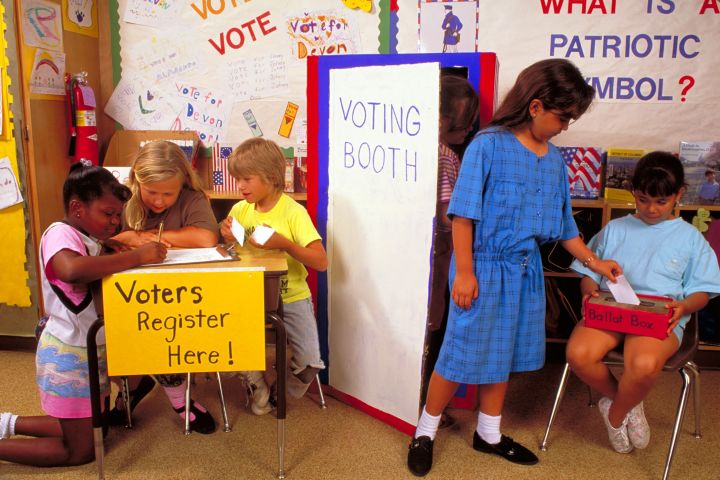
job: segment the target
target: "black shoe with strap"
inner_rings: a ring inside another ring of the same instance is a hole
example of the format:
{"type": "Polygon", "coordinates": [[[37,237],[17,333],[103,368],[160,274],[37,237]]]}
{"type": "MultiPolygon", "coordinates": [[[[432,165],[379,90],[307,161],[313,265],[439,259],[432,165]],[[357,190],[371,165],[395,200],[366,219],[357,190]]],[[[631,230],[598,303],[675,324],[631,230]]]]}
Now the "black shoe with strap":
{"type": "MultiPolygon", "coordinates": [[[[150,375],[144,375],[141,379],[134,391],[129,392],[130,412],[132,412],[139,403],[143,399],[152,391],[156,384],[155,380],[150,375]]],[[[126,413],[124,408],[120,409],[118,408],[116,399],[116,406],[108,412],[108,421],[110,425],[115,426],[126,425],[127,419],[126,413]]],[[[119,396],[117,400],[121,400],[121,396],[119,396]]]]}
{"type": "MultiPolygon", "coordinates": [[[[194,400],[191,400],[190,409],[191,414],[194,414],[194,420],[191,420],[190,425],[191,430],[203,434],[212,434],[216,429],[216,424],[211,414],[206,409],[205,413],[196,407],[194,400]]],[[[182,414],[185,413],[185,405],[174,409],[182,418],[182,414]]]]}
{"type": "Polygon", "coordinates": [[[434,441],[427,436],[422,436],[413,439],[409,446],[407,464],[410,471],[416,476],[424,476],[431,470],[433,459],[433,447],[434,441]]]}
{"type": "Polygon", "coordinates": [[[491,444],[483,440],[476,431],[473,437],[473,448],[477,451],[498,455],[513,463],[524,465],[533,465],[538,463],[538,458],[529,450],[509,437],[504,435],[501,436],[501,441],[496,444],[491,444]]]}

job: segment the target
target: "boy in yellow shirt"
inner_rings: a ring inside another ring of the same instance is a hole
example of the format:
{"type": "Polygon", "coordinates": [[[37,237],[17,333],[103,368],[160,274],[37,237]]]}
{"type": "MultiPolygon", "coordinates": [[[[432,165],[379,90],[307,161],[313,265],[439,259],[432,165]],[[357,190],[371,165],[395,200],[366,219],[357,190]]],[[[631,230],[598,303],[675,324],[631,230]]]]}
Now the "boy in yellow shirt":
{"type": "MultiPolygon", "coordinates": [[[[308,267],[324,272],[327,267],[327,256],[320,237],[305,208],[283,192],[285,181],[285,159],[279,147],[272,141],[257,137],[244,141],[231,154],[228,165],[231,175],[236,179],[244,199],[233,206],[227,218],[221,223],[221,233],[226,242],[237,241],[231,230],[231,222],[238,222],[242,227],[247,240],[254,248],[283,250],[287,255],[288,273],[281,280],[281,295],[283,303],[284,322],[289,342],[292,348],[291,368],[292,372],[288,379],[288,392],[295,398],[302,397],[317,373],[325,367],[320,355],[317,327],[310,290],[306,280],[308,267]],[[251,236],[259,225],[271,227],[275,232],[261,245],[251,236]]],[[[268,404],[269,392],[261,372],[245,372],[253,392],[252,412],[259,415],[270,412],[271,408],[268,404]]]]}

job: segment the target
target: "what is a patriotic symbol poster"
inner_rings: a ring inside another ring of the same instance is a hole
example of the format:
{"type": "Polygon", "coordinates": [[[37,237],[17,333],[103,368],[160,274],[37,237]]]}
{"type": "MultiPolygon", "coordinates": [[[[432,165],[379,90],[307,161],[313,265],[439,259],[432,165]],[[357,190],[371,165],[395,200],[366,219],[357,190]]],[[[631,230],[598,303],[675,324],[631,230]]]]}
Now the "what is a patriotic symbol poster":
{"type": "Polygon", "coordinates": [[[570,193],[572,198],[591,199],[598,199],[600,192],[600,177],[602,169],[602,161],[603,149],[596,147],[559,147],[562,156],[566,166],[570,188],[570,193]]]}
{"type": "Polygon", "coordinates": [[[226,144],[216,143],[213,148],[213,160],[212,183],[213,192],[230,192],[237,191],[237,185],[235,180],[230,173],[228,169],[228,160],[233,150],[233,146],[226,144]]]}

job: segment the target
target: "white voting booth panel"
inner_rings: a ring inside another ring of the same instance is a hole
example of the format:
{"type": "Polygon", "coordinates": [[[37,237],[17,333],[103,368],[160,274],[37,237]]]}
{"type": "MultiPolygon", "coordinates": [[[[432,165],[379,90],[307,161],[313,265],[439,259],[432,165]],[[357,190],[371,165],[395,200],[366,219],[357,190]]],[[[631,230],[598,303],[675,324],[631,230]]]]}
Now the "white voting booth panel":
{"type": "Polygon", "coordinates": [[[403,65],[357,67],[330,70],[329,87],[327,247],[330,263],[328,271],[328,303],[330,383],[334,388],[400,420],[413,424],[417,421],[423,348],[427,315],[433,226],[435,211],[437,180],[438,115],[440,66],[437,62],[403,65]]]}

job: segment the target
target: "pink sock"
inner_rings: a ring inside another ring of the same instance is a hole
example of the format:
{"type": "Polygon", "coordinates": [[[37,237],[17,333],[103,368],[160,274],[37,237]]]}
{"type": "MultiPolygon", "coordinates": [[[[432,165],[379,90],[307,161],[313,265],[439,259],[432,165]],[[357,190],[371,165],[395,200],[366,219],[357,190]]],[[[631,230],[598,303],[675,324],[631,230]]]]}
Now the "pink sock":
{"type": "MultiPolygon", "coordinates": [[[[181,385],[172,387],[168,386],[164,387],[165,392],[174,409],[183,408],[182,412],[179,414],[181,418],[185,419],[185,400],[186,380],[181,385]]],[[[199,402],[194,401],[194,407],[204,413],[207,411],[199,402]]],[[[191,412],[190,421],[195,421],[195,415],[191,412]]]]}

